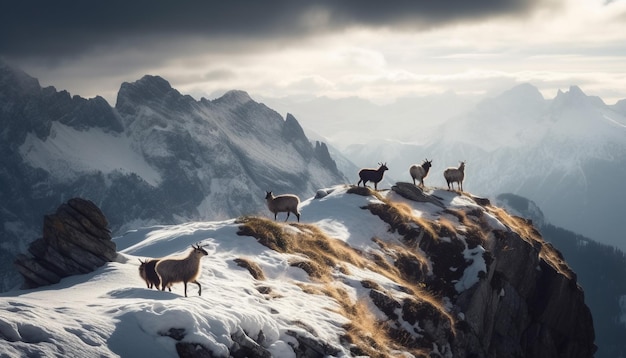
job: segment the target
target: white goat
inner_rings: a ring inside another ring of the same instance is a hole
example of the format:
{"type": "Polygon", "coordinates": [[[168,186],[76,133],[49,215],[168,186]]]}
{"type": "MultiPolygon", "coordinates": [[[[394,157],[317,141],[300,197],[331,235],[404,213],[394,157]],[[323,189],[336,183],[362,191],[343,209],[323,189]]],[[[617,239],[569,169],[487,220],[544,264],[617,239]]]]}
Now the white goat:
{"type": "Polygon", "coordinates": [[[414,186],[416,183],[416,178],[420,182],[420,186],[424,188],[424,180],[426,176],[427,176],[432,165],[432,161],[425,159],[423,163],[420,165],[413,164],[409,169],[409,172],[413,180],[414,186]]]}
{"type": "Polygon", "coordinates": [[[170,288],[173,283],[180,282],[184,282],[184,294],[187,298],[187,283],[189,282],[197,284],[199,288],[198,293],[200,297],[202,288],[198,280],[201,272],[200,268],[201,258],[209,254],[202,247],[197,244],[192,246],[192,251],[184,258],[165,258],[158,261],[155,267],[155,270],[159,277],[161,282],[161,290],[165,290],[166,287],[170,288]]]}
{"type": "Polygon", "coordinates": [[[297,218],[298,223],[300,218],[300,213],[298,207],[300,203],[300,199],[295,195],[291,194],[287,194],[276,196],[273,195],[271,191],[266,193],[266,200],[268,209],[274,214],[276,221],[278,212],[287,212],[287,217],[284,221],[288,220],[290,213],[294,213],[297,218]]]}
{"type": "Polygon", "coordinates": [[[461,161],[458,168],[451,167],[447,168],[444,172],[444,178],[446,179],[449,189],[454,190],[454,182],[458,182],[458,187],[460,191],[463,191],[463,187],[462,185],[464,178],[465,161],[461,161]]]}

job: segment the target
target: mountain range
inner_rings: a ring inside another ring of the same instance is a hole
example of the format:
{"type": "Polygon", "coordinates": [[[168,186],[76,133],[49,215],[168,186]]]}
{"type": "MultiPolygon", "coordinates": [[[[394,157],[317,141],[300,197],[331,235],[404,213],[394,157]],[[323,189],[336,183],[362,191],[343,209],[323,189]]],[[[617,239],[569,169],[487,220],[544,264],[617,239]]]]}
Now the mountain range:
{"type": "MultiPolygon", "coordinates": [[[[415,144],[387,141],[374,145],[348,148],[345,156],[331,145],[310,139],[293,115],[280,116],[275,110],[253,100],[244,91],[231,91],[214,100],[195,100],[174,90],[164,78],[148,75],[135,82],[122,84],[115,108],[100,97],[85,99],[51,87],[42,88],[37,80],[0,62],[0,149],[2,156],[0,170],[1,254],[4,289],[16,286],[16,277],[10,268],[16,252],[27,252],[27,245],[41,235],[42,218],[62,202],[74,196],[84,197],[97,203],[108,216],[114,236],[146,226],[175,224],[265,214],[264,191],[291,192],[307,197],[330,184],[355,182],[356,167],[351,160],[372,165],[375,161],[387,161],[390,169],[383,186],[391,187],[397,178],[409,180],[408,166],[427,157],[435,162],[426,181],[426,187],[445,186],[441,173],[444,162],[452,164],[462,156],[468,163],[465,187],[470,191],[490,195],[506,191],[522,193],[535,188],[543,196],[530,216],[537,227],[555,233],[562,229],[548,223],[556,217],[548,212],[532,217],[547,203],[562,207],[563,216],[576,214],[596,233],[611,229],[618,221],[621,196],[606,185],[607,180],[619,181],[625,176],[612,165],[623,159],[623,127],[626,101],[608,107],[598,98],[586,96],[577,86],[551,100],[545,100],[533,86],[523,85],[478,105],[466,115],[456,117],[433,133],[430,140],[415,144]],[[575,181],[576,173],[600,176],[599,184],[575,181]],[[597,226],[596,216],[606,216],[609,228],[597,226]],[[581,170],[596,169],[593,174],[581,170]],[[601,195],[591,201],[589,195],[601,195]]],[[[619,304],[626,299],[620,288],[609,296],[616,302],[602,319],[618,321],[614,334],[624,327],[619,304]]],[[[585,248],[596,248],[592,240],[575,238],[561,240],[557,247],[569,248],[573,243],[583,258],[585,248]]],[[[586,277],[606,270],[592,271],[575,257],[575,271],[586,277]]],[[[619,339],[610,339],[610,352],[620,352],[619,339]]],[[[589,254],[595,260],[603,260],[601,255],[589,254]]],[[[607,238],[588,235],[600,242],[607,238]]],[[[611,330],[603,329],[603,338],[610,334],[611,330]]]]}
{"type": "Polygon", "coordinates": [[[579,87],[573,86],[566,92],[559,92],[554,99],[546,100],[533,85],[523,84],[492,98],[484,100],[467,112],[450,119],[414,142],[402,142],[387,140],[349,146],[342,152],[360,166],[373,166],[375,161],[388,162],[390,180],[411,180],[407,169],[413,164],[421,164],[425,157],[434,162],[425,184],[433,186],[447,186],[442,174],[447,167],[457,166],[461,160],[466,162],[464,188],[479,195],[494,197],[501,193],[513,193],[531,199],[540,206],[549,222],[600,242],[626,250],[626,242],[622,224],[626,191],[620,189],[626,179],[626,99],[614,105],[606,105],[600,98],[586,95],[579,87]]]}
{"type": "Polygon", "coordinates": [[[331,157],[325,142],[310,142],[295,117],[288,114],[285,119],[275,111],[253,100],[244,91],[231,91],[214,100],[196,100],[177,91],[162,77],[147,75],[134,83],[122,83],[114,108],[101,97],[85,99],[51,87],[42,88],[37,80],[22,71],[0,62],[0,213],[0,255],[5,289],[15,283],[15,272],[10,269],[15,254],[25,250],[27,244],[41,236],[42,218],[67,198],[81,197],[95,202],[108,217],[114,235],[149,224],[170,224],[209,219],[216,220],[264,212],[266,191],[311,196],[318,188],[347,181],[331,157]]]}

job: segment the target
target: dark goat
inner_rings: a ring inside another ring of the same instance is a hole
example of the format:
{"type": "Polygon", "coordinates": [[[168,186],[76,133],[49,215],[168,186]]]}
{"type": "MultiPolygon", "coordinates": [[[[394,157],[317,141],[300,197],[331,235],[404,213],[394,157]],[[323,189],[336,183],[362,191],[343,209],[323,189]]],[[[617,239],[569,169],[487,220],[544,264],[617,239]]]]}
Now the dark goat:
{"type": "Polygon", "coordinates": [[[139,259],[140,263],[139,270],[140,277],[145,281],[148,288],[152,288],[153,286],[158,290],[160,285],[160,280],[155,270],[155,265],[160,260],[156,259],[146,259],[143,261],[139,259]]]}
{"type": "Polygon", "coordinates": [[[362,169],[358,172],[360,179],[357,185],[358,187],[362,181],[365,187],[368,181],[374,182],[375,190],[377,190],[377,183],[381,181],[384,175],[384,171],[388,170],[386,163],[379,163],[379,169],[370,169],[368,168],[362,169]]]}

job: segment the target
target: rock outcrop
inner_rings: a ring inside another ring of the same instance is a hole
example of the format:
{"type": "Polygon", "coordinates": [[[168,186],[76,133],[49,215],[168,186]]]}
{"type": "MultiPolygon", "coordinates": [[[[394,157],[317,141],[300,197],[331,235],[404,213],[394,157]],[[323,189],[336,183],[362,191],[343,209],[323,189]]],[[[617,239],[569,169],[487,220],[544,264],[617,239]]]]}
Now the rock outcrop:
{"type": "MultiPolygon", "coordinates": [[[[591,312],[585,302],[583,289],[578,285],[576,275],[567,264],[560,252],[544,240],[529,220],[510,215],[503,210],[491,205],[487,199],[473,197],[468,194],[461,195],[470,205],[464,210],[445,209],[446,213],[457,217],[465,227],[465,232],[446,231],[444,226],[432,228],[438,233],[433,241],[426,234],[414,241],[410,232],[414,227],[404,230],[395,222],[391,227],[404,235],[406,242],[415,242],[421,251],[431,258],[433,275],[423,281],[427,286],[440,292],[453,307],[452,313],[456,313],[454,329],[454,339],[447,339],[453,356],[498,357],[592,357],[597,349],[594,343],[595,334],[591,312]],[[481,256],[485,263],[477,283],[460,290],[458,285],[462,280],[461,276],[481,256]],[[498,219],[503,226],[490,229],[489,221],[498,219]],[[481,244],[485,251],[475,250],[481,244]]],[[[392,189],[405,198],[422,202],[432,202],[423,198],[424,194],[419,187],[398,184],[392,189]]],[[[407,278],[412,279],[417,269],[401,269],[409,266],[396,264],[407,278]]],[[[441,335],[438,328],[428,334],[433,337],[441,335]]]]}
{"type": "Polygon", "coordinates": [[[32,288],[57,283],[64,277],[91,272],[108,262],[113,261],[117,255],[115,242],[111,241],[111,236],[106,218],[102,212],[93,202],[79,198],[74,198],[58,207],[55,213],[44,217],[43,237],[32,242],[28,250],[32,257],[21,253],[14,262],[17,269],[24,279],[23,288],[32,288]]]}

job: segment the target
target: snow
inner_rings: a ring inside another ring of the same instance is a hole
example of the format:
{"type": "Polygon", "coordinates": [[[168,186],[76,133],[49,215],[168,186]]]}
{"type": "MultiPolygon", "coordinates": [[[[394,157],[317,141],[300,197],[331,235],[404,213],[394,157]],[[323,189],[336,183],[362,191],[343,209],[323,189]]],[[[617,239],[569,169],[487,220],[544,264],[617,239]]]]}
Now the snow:
{"type": "Polygon", "coordinates": [[[466,248],[463,253],[465,260],[472,263],[465,269],[462,277],[459,281],[455,283],[455,289],[460,293],[471,287],[479,281],[479,272],[487,273],[486,263],[482,255],[486,250],[480,245],[479,245],[472,249],[466,248]]]}
{"type": "Polygon", "coordinates": [[[34,167],[43,169],[51,173],[57,180],[64,181],[74,178],[86,172],[101,172],[105,175],[115,171],[125,174],[134,173],[153,186],[158,186],[161,180],[160,174],[147,163],[143,157],[133,149],[131,140],[123,135],[108,133],[99,128],[92,128],[86,131],[79,131],[55,121],[51,126],[50,135],[43,141],[30,132],[24,142],[19,148],[19,152],[26,162],[34,167]]]}
{"type": "MultiPolygon", "coordinates": [[[[191,222],[173,226],[158,225],[131,230],[114,239],[119,253],[117,261],[106,264],[93,273],[65,278],[58,284],[34,290],[17,290],[0,294],[0,338],[6,341],[0,346],[0,357],[39,356],[176,357],[176,340],[166,334],[173,328],[184,332],[183,342],[199,343],[210,349],[215,357],[226,357],[233,342],[232,335],[242,331],[253,340],[264,337],[263,345],[274,357],[295,357],[292,346],[298,342],[286,331],[297,331],[302,335],[313,335],[339,349],[339,356],[350,356],[350,351],[338,342],[348,319],[339,314],[338,303],[329,297],[305,293],[300,284],[316,285],[304,271],[288,264],[294,255],[280,253],[262,245],[253,237],[237,235],[239,224],[233,219],[217,222],[191,222]],[[192,244],[202,244],[210,254],[202,259],[202,296],[197,296],[197,285],[188,285],[188,297],[183,297],[183,284],[175,284],[171,292],[148,289],[138,275],[139,259],[186,254],[192,244]],[[260,265],[266,280],[255,280],[249,272],[235,263],[235,259],[245,259],[260,265]],[[271,294],[264,294],[260,287],[271,288],[271,294]]],[[[347,185],[320,190],[325,196],[319,199],[307,199],[301,204],[302,220],[315,225],[332,237],[364,251],[378,249],[371,239],[398,240],[397,234],[389,232],[387,225],[362,207],[378,199],[347,193],[347,185]]],[[[372,280],[397,297],[405,295],[391,280],[373,272],[350,266],[348,272],[336,272],[334,284],[349,293],[347,299],[355,302],[368,295],[360,283],[363,279],[372,280]]],[[[465,258],[471,263],[455,287],[460,292],[478,282],[478,273],[486,270],[482,246],[464,251],[465,258]]],[[[476,205],[452,192],[439,190],[435,193],[458,208],[476,205]]],[[[423,210],[422,216],[435,216],[440,209],[428,204],[412,203],[415,211],[423,210]]],[[[370,303],[372,314],[383,320],[384,314],[370,303]]],[[[285,224],[285,230],[300,230],[285,224]]]]}

